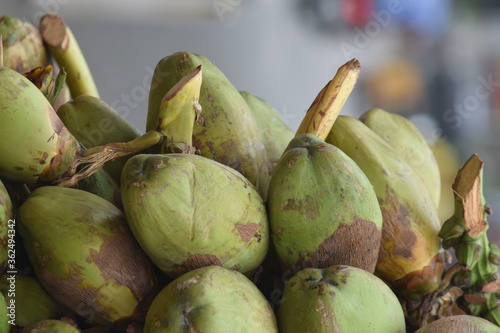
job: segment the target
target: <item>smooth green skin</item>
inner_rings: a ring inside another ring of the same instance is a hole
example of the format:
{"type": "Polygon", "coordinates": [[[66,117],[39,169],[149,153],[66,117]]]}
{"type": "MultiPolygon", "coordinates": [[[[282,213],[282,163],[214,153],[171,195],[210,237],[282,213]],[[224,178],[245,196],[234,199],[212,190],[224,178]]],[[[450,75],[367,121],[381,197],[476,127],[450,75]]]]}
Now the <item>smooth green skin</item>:
{"type": "Polygon", "coordinates": [[[0,66],[0,132],[4,138],[0,145],[0,178],[27,183],[36,183],[41,180],[51,180],[66,171],[73,162],[79,147],[78,142],[67,130],[43,94],[26,78],[13,70],[6,67],[0,66]],[[51,165],[52,158],[62,152],[62,162],[58,165],[51,165]],[[48,169],[53,170],[44,176],[40,174],[48,169]]]}
{"type": "MultiPolygon", "coordinates": [[[[384,217],[382,240],[376,271],[377,275],[392,284],[397,280],[404,277],[409,273],[420,270],[428,265],[432,258],[437,255],[441,248],[438,234],[440,227],[440,223],[435,205],[431,199],[425,185],[415,173],[386,142],[360,121],[352,117],[340,115],[337,119],[326,141],[336,146],[352,158],[363,171],[372,184],[379,201],[384,217]]],[[[434,279],[422,282],[417,288],[416,293],[423,294],[435,290],[440,280],[439,276],[434,279]]]]}
{"type": "Polygon", "coordinates": [[[38,29],[29,22],[23,22],[20,18],[14,17],[4,16],[0,18],[0,35],[2,35],[3,53],[3,65],[12,69],[20,73],[24,73],[29,71],[34,68],[39,67],[46,66],[48,62],[48,56],[38,29]]]}
{"type": "Polygon", "coordinates": [[[61,333],[81,333],[78,329],[69,323],[58,320],[47,320],[38,322],[28,327],[25,327],[20,333],[56,333],[54,332],[61,333]]]}
{"type": "Polygon", "coordinates": [[[9,314],[9,309],[7,308],[8,304],[6,300],[2,294],[0,294],[0,332],[9,333],[11,329],[12,325],[9,324],[10,317],[7,316],[8,312],[9,314]]]}
{"type": "Polygon", "coordinates": [[[132,315],[139,302],[157,285],[152,272],[152,266],[133,237],[120,210],[107,201],[93,194],[78,189],[47,186],[37,188],[19,209],[19,232],[23,238],[28,256],[38,279],[46,291],[60,303],[72,310],[84,315],[89,322],[97,324],[112,323],[119,319],[132,315]]]}
{"type": "Polygon", "coordinates": [[[203,56],[186,52],[179,52],[164,58],[160,60],[156,67],[152,81],[149,98],[147,122],[147,131],[157,129],[159,109],[162,98],[179,80],[201,64],[203,73],[202,83],[200,91],[199,103],[202,107],[201,118],[193,126],[193,145],[200,150],[201,155],[219,162],[235,169],[242,174],[259,189],[264,185],[259,184],[261,166],[266,161],[264,144],[259,134],[256,122],[248,105],[238,91],[221,71],[211,62],[203,56]]]}
{"type": "Polygon", "coordinates": [[[261,173],[261,179],[259,191],[265,201],[267,197],[267,194],[272,172],[289,143],[295,137],[293,132],[275,109],[266,101],[247,92],[240,92],[241,96],[244,98],[251,110],[257,124],[258,130],[263,141],[266,153],[266,162],[262,164],[261,173]]]}
{"type": "Polygon", "coordinates": [[[376,108],[366,112],[360,116],[360,120],[377,134],[393,148],[396,152],[414,171],[423,182],[428,191],[433,202],[438,208],[441,194],[441,180],[439,168],[434,154],[422,134],[412,122],[405,117],[398,114],[388,112],[382,109],[376,108]]]}
{"type": "Polygon", "coordinates": [[[434,321],[416,331],[416,333],[490,333],[500,333],[500,327],[497,326],[482,318],[468,315],[457,315],[453,316],[447,317],[434,321]]]}
{"type": "Polygon", "coordinates": [[[105,199],[113,204],[117,207],[121,209],[122,207],[120,185],[106,170],[102,169],[91,175],[81,180],[77,183],[76,188],[95,194],[105,199]]]}
{"type": "Polygon", "coordinates": [[[295,274],[286,284],[278,313],[278,322],[281,333],[354,333],[359,332],[402,333],[406,331],[404,314],[398,299],[389,287],[381,280],[375,276],[363,270],[343,265],[338,265],[323,269],[305,269],[295,274]]]}
{"type": "Polygon", "coordinates": [[[300,260],[310,258],[323,241],[334,234],[341,226],[346,227],[357,221],[362,221],[361,229],[353,229],[354,233],[348,238],[354,241],[348,248],[338,249],[330,242],[329,247],[331,251],[323,264],[313,265],[317,268],[325,268],[320,266],[338,264],[354,265],[354,262],[338,262],[344,260],[334,256],[340,252],[349,252],[348,259],[363,258],[355,265],[373,272],[376,262],[380,244],[382,225],[382,216],[376,195],[370,182],[353,160],[336,147],[326,143],[313,134],[302,134],[292,140],[276,167],[271,181],[267,204],[273,244],[281,261],[287,269],[294,269],[303,265],[300,260]],[[366,226],[372,222],[377,233],[366,235],[366,226]]]}
{"type": "MultiPolygon", "coordinates": [[[[154,155],[145,154],[132,157],[124,167],[121,186],[123,203],[127,220],[135,237],[153,262],[168,275],[175,277],[192,268],[184,264],[192,255],[213,255],[219,259],[223,267],[232,268],[244,273],[250,273],[260,265],[266,256],[269,240],[269,232],[265,206],[260,196],[250,182],[233,169],[201,156],[188,154],[178,154],[154,155]]],[[[203,266],[216,263],[202,262],[203,266]]]]}
{"type": "Polygon", "coordinates": [[[16,314],[16,324],[22,328],[43,320],[54,319],[60,318],[62,315],[61,307],[43,288],[35,277],[17,274],[15,276],[15,295],[9,295],[13,291],[9,291],[11,282],[7,278],[11,277],[10,273],[0,276],[0,292],[9,303],[11,298],[15,300],[16,314]]]}
{"type": "Polygon", "coordinates": [[[7,190],[2,182],[0,180],[0,272],[2,272],[7,265],[9,245],[8,241],[9,221],[13,219],[13,207],[11,199],[7,190]]]}
{"type": "MultiPolygon", "coordinates": [[[[103,145],[109,143],[118,143],[130,141],[140,136],[140,132],[116,111],[103,101],[96,97],[85,95],[81,95],[62,105],[58,108],[57,113],[64,124],[68,129],[85,147],[90,148],[103,145]]],[[[122,157],[105,164],[104,169],[119,183],[121,179],[121,172],[125,163],[129,157],[122,157]]]]}
{"type": "Polygon", "coordinates": [[[215,266],[208,266],[191,271],[174,280],[157,295],[148,312],[145,323],[144,333],[151,333],[212,332],[225,333],[240,332],[258,333],[278,332],[274,314],[269,304],[264,296],[250,280],[238,272],[215,266]]]}

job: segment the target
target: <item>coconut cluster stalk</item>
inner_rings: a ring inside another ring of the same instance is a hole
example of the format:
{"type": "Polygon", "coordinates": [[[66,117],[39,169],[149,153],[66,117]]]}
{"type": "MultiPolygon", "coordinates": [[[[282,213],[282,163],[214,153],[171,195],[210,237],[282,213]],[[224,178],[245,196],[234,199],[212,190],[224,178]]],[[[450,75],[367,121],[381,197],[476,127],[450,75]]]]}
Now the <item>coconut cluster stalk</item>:
{"type": "Polygon", "coordinates": [[[455,211],[452,217],[445,222],[439,234],[443,239],[443,247],[454,249],[458,264],[465,266],[467,270],[460,271],[453,277],[452,284],[461,288],[463,293],[456,301],[462,310],[469,314],[487,319],[496,325],[500,325],[500,279],[497,272],[500,262],[500,251],[497,246],[489,241],[487,235],[488,226],[487,217],[491,212],[483,194],[483,161],[474,153],[458,172],[453,187],[455,202],[455,211]]]}
{"type": "Polygon", "coordinates": [[[328,82],[326,86],[319,93],[308,110],[305,117],[300,124],[295,136],[305,133],[310,133],[315,135],[321,139],[325,140],[333,125],[354,87],[359,75],[360,67],[360,62],[356,59],[352,59],[340,68],[332,80],[328,82]]]}
{"type": "Polygon", "coordinates": [[[40,33],[51,54],[53,55],[60,67],[64,68],[68,75],[67,83],[72,97],[74,98],[80,95],[88,95],[100,97],[92,74],[76,39],[71,30],[59,16],[54,14],[45,14],[40,20],[39,27],[40,33]]]}
{"type": "Polygon", "coordinates": [[[199,103],[199,97],[202,80],[202,66],[200,65],[183,78],[166,93],[160,103],[158,116],[157,129],[166,139],[159,148],[159,153],[195,153],[195,149],[192,142],[193,130],[193,126],[200,115],[201,111],[201,107],[199,103]]]}
{"type": "MultiPolygon", "coordinates": [[[[109,143],[124,142],[128,142],[141,136],[140,132],[114,109],[106,103],[97,97],[86,95],[81,95],[60,106],[57,110],[57,114],[71,133],[76,137],[79,142],[87,148],[105,145],[109,143]]],[[[120,182],[122,170],[125,163],[130,156],[118,158],[108,163],[104,166],[104,170],[110,174],[116,182],[120,182]]]]}

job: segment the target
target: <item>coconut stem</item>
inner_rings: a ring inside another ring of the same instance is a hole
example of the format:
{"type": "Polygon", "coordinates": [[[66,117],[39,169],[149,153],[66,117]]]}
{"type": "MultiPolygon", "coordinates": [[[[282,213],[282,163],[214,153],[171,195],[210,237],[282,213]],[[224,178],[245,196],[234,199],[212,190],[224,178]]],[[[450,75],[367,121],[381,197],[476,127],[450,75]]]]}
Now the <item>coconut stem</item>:
{"type": "Polygon", "coordinates": [[[54,78],[54,71],[53,66],[49,65],[45,67],[37,67],[28,72],[23,74],[26,78],[30,80],[44,95],[50,103],[52,106],[59,96],[61,91],[64,86],[65,81],[67,75],[63,68],[61,68],[56,78],[54,78]]]}
{"type": "Polygon", "coordinates": [[[497,266],[488,260],[490,253],[489,243],[486,232],[488,228],[487,217],[489,209],[484,199],[482,185],[483,162],[475,153],[458,172],[453,187],[455,202],[455,212],[453,216],[444,223],[440,231],[439,236],[443,239],[445,248],[454,247],[458,262],[466,265],[471,268],[470,279],[468,283],[472,286],[479,284],[497,271],[497,266]]]}
{"type": "Polygon", "coordinates": [[[72,176],[64,177],[55,181],[55,185],[66,187],[74,187],[78,181],[89,176],[98,171],[102,168],[104,164],[117,158],[140,152],[149,148],[161,142],[164,137],[158,131],[149,131],[141,136],[125,143],[111,143],[87,149],[82,152],[80,157],[76,158],[73,164],[67,174],[72,176]],[[81,165],[85,165],[80,171],[76,172],[77,168],[81,165]]]}
{"type": "Polygon", "coordinates": [[[163,145],[159,148],[161,153],[194,153],[195,149],[192,144],[193,127],[195,122],[198,118],[201,111],[201,107],[199,103],[200,90],[202,81],[202,66],[200,65],[174,85],[163,97],[160,106],[157,129],[166,138],[163,145]]]}
{"type": "Polygon", "coordinates": [[[54,89],[50,98],[49,97],[49,101],[53,106],[59,97],[62,91],[66,82],[67,74],[64,68],[61,67],[55,80],[55,84],[54,89]]]}
{"type": "Polygon", "coordinates": [[[500,293],[500,280],[497,274],[499,262],[495,246],[490,243],[487,236],[488,225],[486,216],[491,213],[483,195],[483,162],[475,153],[458,172],[453,187],[455,202],[455,211],[453,216],[444,223],[439,235],[443,240],[443,244],[445,248],[453,247],[457,258],[457,262],[469,267],[471,271],[459,272],[453,277],[453,283],[462,289],[464,293],[461,306],[467,312],[476,316],[486,316],[492,311],[500,306],[500,300],[496,298],[496,294],[500,293]]]}
{"type": "Polygon", "coordinates": [[[310,133],[315,135],[321,139],[325,140],[346,101],[353,89],[359,75],[360,65],[358,59],[353,59],[340,67],[332,80],[328,82],[326,86],[320,91],[307,112],[296,133],[298,135],[305,133],[310,133]]]}
{"type": "Polygon", "coordinates": [[[52,14],[46,14],[41,18],[39,26],[40,33],[44,41],[55,58],[60,67],[64,67],[68,74],[67,81],[72,97],[75,98],[80,95],[88,95],[100,97],[92,75],[84,56],[72,32],[62,19],[58,15],[52,14]]]}

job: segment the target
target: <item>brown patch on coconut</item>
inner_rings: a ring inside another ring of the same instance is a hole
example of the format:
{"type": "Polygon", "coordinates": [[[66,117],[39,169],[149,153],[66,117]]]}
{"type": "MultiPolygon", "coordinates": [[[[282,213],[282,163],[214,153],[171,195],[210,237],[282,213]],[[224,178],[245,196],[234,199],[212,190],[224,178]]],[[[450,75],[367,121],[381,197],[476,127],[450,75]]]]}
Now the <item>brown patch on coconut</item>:
{"type": "Polygon", "coordinates": [[[356,267],[374,273],[379,251],[381,236],[381,231],[374,222],[358,218],[350,224],[342,224],[334,233],[324,240],[312,254],[298,263],[301,267],[320,268],[326,268],[335,265],[347,265],[356,267]]]}
{"type": "Polygon", "coordinates": [[[175,265],[169,272],[172,277],[177,277],[189,271],[195,270],[195,269],[208,266],[223,266],[220,260],[217,256],[209,254],[204,255],[192,255],[180,265],[175,265]]]}

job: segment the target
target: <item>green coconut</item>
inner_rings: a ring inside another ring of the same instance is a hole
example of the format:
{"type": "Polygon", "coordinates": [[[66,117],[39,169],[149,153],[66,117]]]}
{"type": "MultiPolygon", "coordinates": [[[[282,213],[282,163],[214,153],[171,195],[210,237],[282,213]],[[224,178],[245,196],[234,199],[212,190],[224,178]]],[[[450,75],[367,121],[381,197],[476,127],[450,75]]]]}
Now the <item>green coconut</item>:
{"type": "Polygon", "coordinates": [[[382,231],[382,215],[373,187],[363,172],[356,163],[339,149],[311,134],[302,134],[292,140],[275,168],[271,182],[267,202],[272,239],[277,254],[285,269],[297,271],[303,268],[323,268],[340,264],[358,267],[373,273],[377,261],[382,231]]]}
{"type": "Polygon", "coordinates": [[[286,284],[279,308],[278,320],[281,333],[339,333],[343,332],[350,333],[359,332],[402,333],[406,332],[404,313],[398,299],[389,287],[381,280],[372,274],[358,268],[340,265],[336,265],[325,269],[305,269],[298,272],[286,284]]]}
{"type": "Polygon", "coordinates": [[[178,278],[168,285],[157,295],[150,308],[147,315],[144,329],[144,333],[193,332],[221,332],[258,333],[278,332],[274,314],[269,304],[264,296],[250,280],[240,273],[217,266],[208,266],[191,271],[178,278]]]}
{"type": "Polygon", "coordinates": [[[0,178],[25,183],[35,183],[52,181],[67,172],[73,163],[77,154],[81,148],[78,142],[67,129],[59,118],[49,102],[38,88],[22,75],[13,70],[6,67],[0,66],[0,133],[4,137],[0,145],[0,178]]]}
{"type": "Polygon", "coordinates": [[[38,279],[46,291],[61,304],[81,315],[91,324],[106,324],[122,322],[129,320],[141,320],[142,307],[149,305],[151,294],[156,293],[156,281],[151,264],[131,233],[121,211],[106,200],[91,193],[77,189],[52,186],[44,186],[36,189],[19,209],[19,231],[24,241],[25,247],[38,279]]]}
{"type": "Polygon", "coordinates": [[[266,256],[269,240],[269,234],[266,210],[262,199],[252,184],[237,171],[220,163],[201,156],[189,154],[145,154],[135,156],[128,160],[123,170],[121,186],[123,204],[127,220],[134,235],[149,257],[160,269],[170,276],[175,278],[188,271],[204,266],[217,265],[250,274],[257,269],[266,256]]]}
{"type": "Polygon", "coordinates": [[[63,314],[61,305],[55,301],[53,297],[47,293],[35,277],[26,275],[16,274],[5,274],[0,277],[0,292],[8,302],[14,302],[16,314],[15,318],[16,325],[23,327],[28,326],[40,321],[60,318],[63,314]]]}
{"type": "Polygon", "coordinates": [[[48,55],[38,28],[28,22],[16,17],[4,16],[0,18],[0,35],[2,36],[3,52],[3,65],[12,69],[20,73],[25,73],[36,67],[46,66],[48,62],[48,55]]]}

